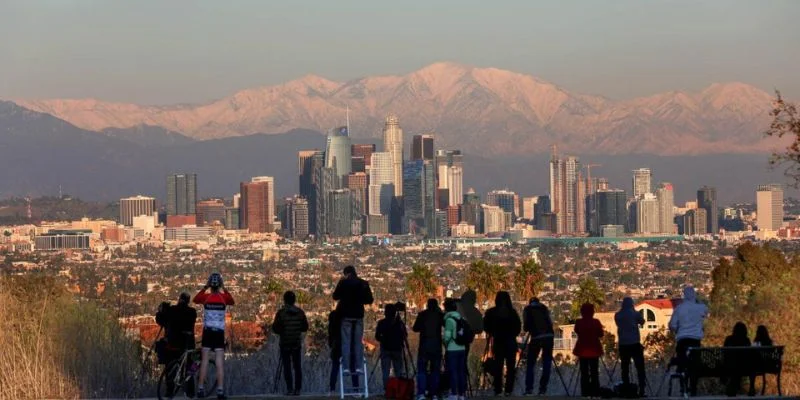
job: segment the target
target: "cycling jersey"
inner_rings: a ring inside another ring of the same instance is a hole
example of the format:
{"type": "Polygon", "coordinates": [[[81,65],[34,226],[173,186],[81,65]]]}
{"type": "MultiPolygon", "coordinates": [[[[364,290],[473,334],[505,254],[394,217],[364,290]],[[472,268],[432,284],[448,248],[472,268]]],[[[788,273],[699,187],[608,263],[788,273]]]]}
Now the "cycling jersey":
{"type": "Polygon", "coordinates": [[[227,305],[234,305],[234,299],[227,291],[223,292],[208,292],[203,288],[193,299],[194,303],[203,305],[204,309],[204,313],[203,328],[213,330],[224,331],[225,327],[225,314],[227,305]]]}

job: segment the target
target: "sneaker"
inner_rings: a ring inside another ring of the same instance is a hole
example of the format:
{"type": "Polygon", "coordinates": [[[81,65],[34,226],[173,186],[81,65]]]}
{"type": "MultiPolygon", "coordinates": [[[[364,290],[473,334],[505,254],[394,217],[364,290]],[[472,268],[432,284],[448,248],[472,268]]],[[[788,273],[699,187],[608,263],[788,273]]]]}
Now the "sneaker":
{"type": "Polygon", "coordinates": [[[523,394],[523,396],[531,396],[533,395],[533,391],[528,389],[526,389],[523,394]]]}
{"type": "Polygon", "coordinates": [[[348,368],[344,368],[343,370],[342,368],[342,372],[345,376],[346,375],[350,374],[350,370],[348,368]]]}
{"type": "Polygon", "coordinates": [[[358,368],[355,370],[356,374],[362,374],[363,372],[364,371],[360,368],[358,368]]]}
{"type": "Polygon", "coordinates": [[[544,389],[540,389],[538,393],[538,396],[544,396],[546,395],[546,391],[548,390],[544,389]]]}
{"type": "Polygon", "coordinates": [[[206,397],[205,395],[204,388],[198,388],[197,392],[196,390],[196,395],[198,399],[202,399],[206,397]]]}

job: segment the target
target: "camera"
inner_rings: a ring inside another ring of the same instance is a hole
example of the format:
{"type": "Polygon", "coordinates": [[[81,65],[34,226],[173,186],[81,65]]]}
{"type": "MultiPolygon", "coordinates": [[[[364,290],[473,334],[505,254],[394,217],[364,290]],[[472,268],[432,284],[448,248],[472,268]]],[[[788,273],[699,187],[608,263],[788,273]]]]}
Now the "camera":
{"type": "Polygon", "coordinates": [[[407,308],[405,303],[401,301],[399,301],[394,304],[397,312],[406,312],[407,308]]]}

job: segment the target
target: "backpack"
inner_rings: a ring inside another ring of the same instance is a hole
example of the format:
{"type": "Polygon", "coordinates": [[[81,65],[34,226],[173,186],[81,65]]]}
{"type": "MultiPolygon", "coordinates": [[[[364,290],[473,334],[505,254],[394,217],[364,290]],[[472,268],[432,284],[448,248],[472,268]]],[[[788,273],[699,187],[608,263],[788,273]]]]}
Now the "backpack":
{"type": "Polygon", "coordinates": [[[465,318],[461,317],[457,319],[450,317],[455,320],[456,324],[454,342],[459,345],[464,346],[471,344],[475,338],[475,334],[465,318]]]}

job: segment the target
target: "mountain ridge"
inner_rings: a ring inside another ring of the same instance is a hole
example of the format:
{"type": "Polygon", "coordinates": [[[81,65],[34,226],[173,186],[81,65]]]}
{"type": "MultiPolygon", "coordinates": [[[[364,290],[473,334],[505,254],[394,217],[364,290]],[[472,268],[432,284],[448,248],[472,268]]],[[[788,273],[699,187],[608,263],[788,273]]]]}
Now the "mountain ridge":
{"type": "Polygon", "coordinates": [[[141,125],[157,126],[198,140],[302,129],[324,131],[344,123],[346,107],[350,109],[351,133],[356,137],[375,138],[380,136],[384,116],[389,113],[397,114],[406,134],[435,132],[441,146],[494,155],[512,155],[546,151],[552,143],[569,152],[596,152],[600,154],[659,154],[663,155],[762,152],[771,150],[775,142],[765,140],[762,133],[768,125],[772,97],[766,92],[741,82],[714,83],[698,91],[677,90],[624,100],[614,100],[602,96],[572,92],[557,85],[530,75],[496,68],[481,68],[449,62],[438,62],[406,74],[371,76],[345,81],[336,81],[311,74],[277,85],[244,89],[218,100],[196,105],[150,106],[85,99],[15,100],[19,106],[54,115],[84,129],[98,131],[109,128],[128,128],[141,125]]]}

